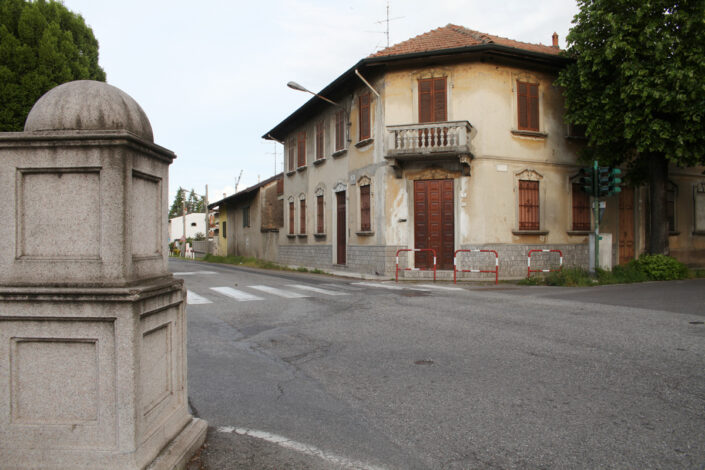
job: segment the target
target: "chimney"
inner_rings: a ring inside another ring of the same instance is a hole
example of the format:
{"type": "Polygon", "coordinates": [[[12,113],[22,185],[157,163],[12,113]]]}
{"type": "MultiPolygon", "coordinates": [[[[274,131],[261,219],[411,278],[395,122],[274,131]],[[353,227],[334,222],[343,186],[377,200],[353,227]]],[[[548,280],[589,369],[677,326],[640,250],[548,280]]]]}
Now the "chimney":
{"type": "Polygon", "coordinates": [[[556,48],[559,48],[558,37],[558,35],[555,31],[552,36],[552,46],[556,48]]]}

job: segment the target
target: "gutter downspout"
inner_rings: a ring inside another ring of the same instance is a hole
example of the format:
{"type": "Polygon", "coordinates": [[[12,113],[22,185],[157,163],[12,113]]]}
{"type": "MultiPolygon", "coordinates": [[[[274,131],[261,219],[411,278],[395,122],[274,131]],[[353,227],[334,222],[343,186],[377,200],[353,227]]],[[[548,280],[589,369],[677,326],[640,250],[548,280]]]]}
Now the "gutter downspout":
{"type": "Polygon", "coordinates": [[[356,70],[355,68],[355,73],[364,83],[379,99],[380,95],[372,86],[360,73],[357,68],[356,70]]]}

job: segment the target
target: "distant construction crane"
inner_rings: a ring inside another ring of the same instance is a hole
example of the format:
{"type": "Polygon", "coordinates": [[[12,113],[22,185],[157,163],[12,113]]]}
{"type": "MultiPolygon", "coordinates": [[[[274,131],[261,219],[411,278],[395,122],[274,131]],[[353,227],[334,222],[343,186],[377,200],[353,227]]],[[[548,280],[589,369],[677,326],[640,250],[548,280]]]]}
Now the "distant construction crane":
{"type": "Polygon", "coordinates": [[[235,181],[235,192],[236,194],[238,190],[238,186],[242,176],[244,170],[241,169],[240,173],[236,180],[235,181]]]}

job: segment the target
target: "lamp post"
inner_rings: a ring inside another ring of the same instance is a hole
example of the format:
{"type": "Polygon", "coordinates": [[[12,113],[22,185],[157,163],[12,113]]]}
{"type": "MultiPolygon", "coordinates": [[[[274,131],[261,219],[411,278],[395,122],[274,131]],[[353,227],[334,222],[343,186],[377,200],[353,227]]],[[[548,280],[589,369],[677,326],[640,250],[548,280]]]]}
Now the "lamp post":
{"type": "Polygon", "coordinates": [[[315,93],[307,89],[301,85],[293,81],[289,81],[287,84],[288,87],[295,90],[305,92],[313,95],[331,104],[344,110],[347,115],[347,110],[341,105],[325,97],[315,93]]]}

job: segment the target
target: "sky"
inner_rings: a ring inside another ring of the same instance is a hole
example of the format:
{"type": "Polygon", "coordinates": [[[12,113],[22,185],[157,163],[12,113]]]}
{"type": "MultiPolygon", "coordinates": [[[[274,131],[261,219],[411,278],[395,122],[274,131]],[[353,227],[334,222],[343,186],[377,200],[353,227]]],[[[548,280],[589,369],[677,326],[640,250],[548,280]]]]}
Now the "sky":
{"type": "Polygon", "coordinates": [[[356,0],[262,0],[255,2],[236,0],[211,0],[204,2],[177,0],[62,0],[66,7],[82,16],[99,42],[100,63],[107,75],[107,81],[132,96],[146,112],[154,131],[155,143],[175,152],[177,157],[170,169],[169,197],[171,202],[179,186],[204,196],[207,184],[211,203],[235,192],[235,183],[241,173],[238,191],[281,172],[283,163],[283,146],[261,137],[309,99],[311,95],[285,87],[288,81],[295,81],[316,93],[361,59],[387,46],[386,21],[389,4],[389,40],[391,45],[451,23],[482,32],[527,42],[549,44],[554,31],[558,33],[561,48],[578,8],[575,0],[507,0],[495,3],[484,0],[356,0]]]}

